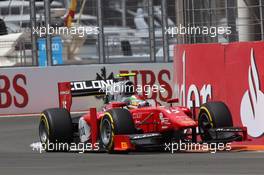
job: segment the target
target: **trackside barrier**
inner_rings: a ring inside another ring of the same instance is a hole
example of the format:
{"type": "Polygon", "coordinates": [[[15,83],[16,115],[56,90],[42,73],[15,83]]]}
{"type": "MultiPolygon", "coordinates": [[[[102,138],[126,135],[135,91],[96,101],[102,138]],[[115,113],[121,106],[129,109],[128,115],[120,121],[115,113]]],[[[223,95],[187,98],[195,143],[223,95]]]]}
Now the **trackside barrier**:
{"type": "MultiPolygon", "coordinates": [[[[43,110],[49,108],[59,107],[58,86],[58,82],[67,82],[76,81],[76,87],[85,86],[82,81],[85,80],[98,80],[98,86],[102,85],[101,80],[110,79],[114,76],[121,73],[134,73],[137,75],[131,79],[136,84],[144,86],[149,85],[163,85],[165,92],[150,92],[145,89],[142,90],[141,94],[147,98],[152,98],[161,101],[165,101],[173,96],[173,90],[172,86],[173,76],[173,63],[129,63],[125,64],[103,64],[62,66],[42,67],[1,68],[0,75],[0,116],[5,115],[38,114],[43,110]]],[[[96,96],[89,97],[84,97],[72,99],[71,111],[89,111],[89,107],[101,107],[103,103],[102,97],[96,96]]]]}
{"type": "Polygon", "coordinates": [[[224,101],[230,109],[233,116],[233,122],[235,126],[243,126],[247,127],[249,137],[252,141],[244,144],[264,145],[264,85],[264,42],[245,42],[243,43],[219,44],[203,44],[181,45],[175,46],[174,54],[174,80],[176,93],[180,98],[180,102],[188,107],[192,107],[192,100],[196,100],[196,107],[208,101],[224,101]]]}

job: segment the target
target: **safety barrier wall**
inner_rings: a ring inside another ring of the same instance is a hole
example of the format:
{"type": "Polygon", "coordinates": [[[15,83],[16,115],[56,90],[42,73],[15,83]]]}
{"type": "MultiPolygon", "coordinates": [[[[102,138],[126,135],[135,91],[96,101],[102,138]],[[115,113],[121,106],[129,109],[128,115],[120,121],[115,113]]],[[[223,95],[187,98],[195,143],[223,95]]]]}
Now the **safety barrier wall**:
{"type": "Polygon", "coordinates": [[[207,101],[224,101],[229,107],[233,116],[234,125],[239,126],[246,126],[248,129],[248,133],[252,141],[248,144],[264,144],[264,96],[263,92],[264,74],[264,42],[246,42],[244,43],[220,44],[205,44],[179,45],[175,46],[174,54],[174,80],[176,93],[180,98],[181,103],[191,107],[191,100],[195,98],[197,107],[198,106],[207,101]]]}
{"type": "MultiPolygon", "coordinates": [[[[43,109],[55,107],[58,107],[58,89],[57,84],[58,82],[69,81],[94,80],[97,78],[102,79],[111,75],[112,71],[115,74],[125,72],[133,72],[138,75],[134,77],[134,81],[139,84],[145,85],[147,84],[151,85],[155,84],[164,86],[166,93],[142,92],[149,98],[154,98],[158,100],[164,101],[168,98],[172,97],[172,83],[173,77],[172,73],[173,63],[139,63],[141,64],[132,63],[130,64],[123,64],[89,65],[67,66],[60,66],[41,68],[36,67],[20,68],[2,68],[0,72],[0,115],[23,114],[29,114],[40,113],[43,109]],[[104,77],[102,68],[105,68],[106,72],[104,77]]],[[[103,101],[95,97],[82,97],[73,99],[72,111],[80,111],[89,109],[89,107],[100,107],[103,101]]]]}

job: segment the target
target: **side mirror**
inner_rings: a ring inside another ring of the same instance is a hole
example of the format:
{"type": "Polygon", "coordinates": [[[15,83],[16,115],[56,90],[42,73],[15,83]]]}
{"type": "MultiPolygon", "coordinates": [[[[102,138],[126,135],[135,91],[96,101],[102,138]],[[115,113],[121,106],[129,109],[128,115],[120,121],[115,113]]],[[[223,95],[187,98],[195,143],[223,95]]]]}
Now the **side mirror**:
{"type": "Polygon", "coordinates": [[[178,103],[179,101],[179,99],[177,98],[170,98],[172,99],[168,99],[166,102],[170,104],[171,107],[173,103],[178,103]]]}

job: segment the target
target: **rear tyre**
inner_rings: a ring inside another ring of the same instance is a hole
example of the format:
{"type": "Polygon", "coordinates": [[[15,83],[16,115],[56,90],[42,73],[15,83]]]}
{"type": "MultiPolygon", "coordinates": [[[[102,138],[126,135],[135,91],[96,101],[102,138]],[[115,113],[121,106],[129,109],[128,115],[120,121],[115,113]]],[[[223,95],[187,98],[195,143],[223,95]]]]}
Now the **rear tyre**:
{"type": "Polygon", "coordinates": [[[109,152],[113,152],[114,150],[114,135],[123,134],[134,134],[137,132],[136,131],[131,113],[127,110],[122,108],[118,108],[114,109],[108,110],[102,118],[100,125],[100,141],[105,149],[109,152]]]}
{"type": "Polygon", "coordinates": [[[65,109],[54,108],[52,109],[48,109],[42,112],[41,115],[39,127],[39,135],[42,146],[44,146],[45,151],[49,152],[62,151],[67,151],[73,139],[73,135],[72,120],[69,112],[65,109]]]}
{"type": "Polygon", "coordinates": [[[202,140],[206,142],[212,140],[212,136],[210,132],[209,133],[209,129],[213,128],[224,127],[233,127],[232,115],[231,115],[230,111],[226,105],[222,102],[210,102],[203,104],[200,108],[200,110],[198,118],[198,122],[199,130],[201,137],[202,140]]]}

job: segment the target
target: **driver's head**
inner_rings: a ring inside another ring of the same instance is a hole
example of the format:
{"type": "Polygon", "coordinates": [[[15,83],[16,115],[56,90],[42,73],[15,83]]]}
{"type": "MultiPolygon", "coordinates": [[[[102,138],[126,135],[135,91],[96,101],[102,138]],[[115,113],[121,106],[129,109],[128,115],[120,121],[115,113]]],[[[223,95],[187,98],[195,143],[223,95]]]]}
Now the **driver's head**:
{"type": "Polygon", "coordinates": [[[125,90],[124,94],[127,95],[131,95],[135,94],[134,88],[134,84],[130,81],[127,81],[125,84],[125,90]]]}

